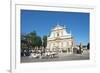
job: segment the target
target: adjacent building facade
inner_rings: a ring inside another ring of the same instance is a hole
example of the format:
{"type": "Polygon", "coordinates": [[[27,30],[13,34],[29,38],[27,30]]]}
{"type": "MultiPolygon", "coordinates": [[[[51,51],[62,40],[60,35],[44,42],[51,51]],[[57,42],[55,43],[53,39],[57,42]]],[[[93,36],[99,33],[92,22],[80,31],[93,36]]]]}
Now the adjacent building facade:
{"type": "Polygon", "coordinates": [[[52,51],[64,52],[71,53],[73,52],[73,49],[72,49],[74,45],[74,41],[72,36],[70,32],[69,34],[66,30],[66,27],[64,26],[56,25],[52,30],[51,28],[51,33],[50,34],[47,38],[47,50],[52,51]]]}

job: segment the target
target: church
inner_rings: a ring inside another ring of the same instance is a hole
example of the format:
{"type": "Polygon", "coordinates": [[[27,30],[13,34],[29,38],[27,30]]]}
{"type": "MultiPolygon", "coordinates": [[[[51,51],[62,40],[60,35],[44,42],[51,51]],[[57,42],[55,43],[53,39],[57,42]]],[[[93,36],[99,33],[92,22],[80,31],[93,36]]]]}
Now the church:
{"type": "Polygon", "coordinates": [[[69,34],[67,30],[66,32],[66,27],[64,26],[62,26],[58,24],[54,27],[53,26],[53,30],[52,28],[51,31],[48,37],[47,38],[47,50],[52,51],[57,51],[61,53],[65,52],[70,54],[73,53],[74,40],[71,33],[71,31],[69,34]]]}

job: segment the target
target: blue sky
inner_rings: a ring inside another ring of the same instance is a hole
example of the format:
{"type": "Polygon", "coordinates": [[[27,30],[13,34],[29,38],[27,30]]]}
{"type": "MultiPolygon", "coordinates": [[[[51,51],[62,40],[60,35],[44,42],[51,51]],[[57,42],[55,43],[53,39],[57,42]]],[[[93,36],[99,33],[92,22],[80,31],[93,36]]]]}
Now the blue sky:
{"type": "Polygon", "coordinates": [[[90,18],[89,13],[71,12],[62,12],[48,11],[44,11],[28,10],[21,10],[21,33],[28,33],[34,31],[36,31],[39,36],[47,35],[49,34],[51,29],[56,25],[59,24],[63,26],[64,25],[65,25],[67,29],[65,30],[70,31],[72,32],[72,36],[74,37],[76,43],[78,43],[82,42],[83,44],[87,44],[89,41],[89,16],[90,18]]]}

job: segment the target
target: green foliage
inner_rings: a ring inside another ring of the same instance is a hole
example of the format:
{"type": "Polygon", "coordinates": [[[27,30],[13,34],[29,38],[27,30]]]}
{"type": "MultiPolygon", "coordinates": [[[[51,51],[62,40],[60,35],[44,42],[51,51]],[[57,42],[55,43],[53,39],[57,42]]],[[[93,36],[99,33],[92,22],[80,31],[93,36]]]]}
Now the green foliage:
{"type": "MultiPolygon", "coordinates": [[[[37,36],[35,40],[35,46],[40,47],[42,46],[42,41],[40,36],[37,36]]],[[[34,40],[33,39],[33,41],[34,41],[34,40]]]]}
{"type": "Polygon", "coordinates": [[[43,47],[45,48],[47,45],[47,36],[43,36],[43,47]]]}
{"type": "MultiPolygon", "coordinates": [[[[27,42],[26,44],[28,48],[33,47],[38,47],[38,48],[42,46],[42,42],[43,44],[41,37],[37,35],[38,34],[34,31],[32,32],[31,32],[28,34],[23,36],[22,34],[21,36],[21,40],[23,40],[27,42]]],[[[46,45],[46,35],[44,38],[45,43],[44,41],[45,46],[44,44],[45,47],[46,45]]],[[[23,42],[21,42],[21,45],[23,45],[23,42]]]]}

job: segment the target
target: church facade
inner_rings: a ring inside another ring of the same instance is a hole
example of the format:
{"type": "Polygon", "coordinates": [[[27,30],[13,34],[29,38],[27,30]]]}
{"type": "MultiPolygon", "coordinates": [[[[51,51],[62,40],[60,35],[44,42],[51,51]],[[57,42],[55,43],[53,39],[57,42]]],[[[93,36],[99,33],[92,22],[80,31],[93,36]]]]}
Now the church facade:
{"type": "Polygon", "coordinates": [[[51,33],[50,34],[47,38],[47,49],[50,51],[56,51],[60,52],[73,53],[74,40],[70,32],[69,34],[66,30],[66,27],[64,26],[56,25],[52,30],[51,28],[51,33]]]}

